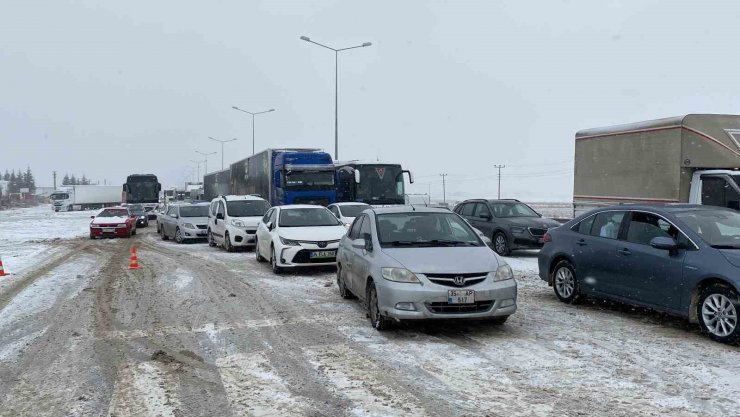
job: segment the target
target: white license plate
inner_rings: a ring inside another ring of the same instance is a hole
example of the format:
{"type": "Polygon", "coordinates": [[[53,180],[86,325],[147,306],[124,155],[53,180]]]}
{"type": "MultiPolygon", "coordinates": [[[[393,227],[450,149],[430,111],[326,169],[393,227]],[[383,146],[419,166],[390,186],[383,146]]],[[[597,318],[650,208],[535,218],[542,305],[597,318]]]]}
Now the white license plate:
{"type": "Polygon", "coordinates": [[[115,232],[115,228],[103,228],[103,232],[107,233],[111,233],[115,232]]]}
{"type": "Polygon", "coordinates": [[[473,304],[475,301],[475,290],[448,290],[448,304],[473,304]]]}
{"type": "Polygon", "coordinates": [[[310,253],[310,257],[311,259],[322,258],[331,258],[336,256],[336,251],[315,251],[310,253]]]}

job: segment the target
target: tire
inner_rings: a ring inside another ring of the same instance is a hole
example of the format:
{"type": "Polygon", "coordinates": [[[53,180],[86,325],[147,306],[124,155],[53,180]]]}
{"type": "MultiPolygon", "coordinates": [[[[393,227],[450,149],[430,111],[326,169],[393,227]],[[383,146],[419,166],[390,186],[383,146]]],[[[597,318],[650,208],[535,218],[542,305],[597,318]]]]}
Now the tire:
{"type": "Polygon", "coordinates": [[[501,256],[510,256],[511,252],[507,237],[503,232],[497,232],[493,235],[492,242],[493,248],[496,253],[501,256]]]}
{"type": "Polygon", "coordinates": [[[214,247],[216,246],[216,242],[214,241],[213,236],[210,229],[208,229],[207,236],[208,244],[210,247],[214,247]]]}
{"type": "Polygon", "coordinates": [[[274,247],[272,247],[272,252],[270,262],[271,262],[272,272],[275,274],[282,274],[283,270],[282,268],[277,265],[277,260],[276,253],[274,247]]]}
{"type": "Polygon", "coordinates": [[[169,238],[166,233],[166,230],[164,226],[162,226],[161,229],[161,236],[162,240],[166,241],[170,239],[169,238]]]}
{"type": "Polygon", "coordinates": [[[490,322],[495,325],[502,325],[508,320],[509,316],[498,316],[490,319],[490,322]]]}
{"type": "Polygon", "coordinates": [[[377,291],[374,283],[371,283],[368,289],[368,312],[371,326],[379,331],[389,330],[392,326],[393,322],[389,319],[382,316],[378,308],[377,291]]]}
{"type": "Polygon", "coordinates": [[[224,249],[228,252],[233,252],[235,251],[235,247],[231,244],[230,239],[228,232],[225,232],[224,237],[224,245],[223,243],[224,249]]]}
{"type": "Polygon", "coordinates": [[[579,286],[575,268],[571,262],[567,260],[562,260],[558,262],[553,270],[552,283],[554,291],[559,300],[568,304],[576,304],[580,298],[579,286]]]}
{"type": "Polygon", "coordinates": [[[342,272],[343,270],[340,264],[337,267],[337,283],[339,290],[340,296],[344,299],[351,299],[355,298],[354,294],[348,289],[347,289],[342,272]]]}
{"type": "Polygon", "coordinates": [[[177,226],[175,233],[174,239],[176,243],[181,244],[184,242],[181,230],[177,226]]]}
{"type": "Polygon", "coordinates": [[[89,236],[91,240],[95,240],[95,236],[91,234],[89,235],[91,236],[89,236]]]}
{"type": "Polygon", "coordinates": [[[733,289],[727,286],[719,284],[713,284],[705,288],[701,293],[697,309],[697,315],[702,331],[713,340],[723,343],[734,344],[740,341],[740,327],[738,324],[738,315],[740,312],[740,300],[737,292],[733,289]]]}
{"type": "Polygon", "coordinates": [[[259,243],[256,239],[256,245],[254,250],[256,259],[258,263],[262,263],[265,262],[265,258],[261,256],[259,249],[259,243]]]}

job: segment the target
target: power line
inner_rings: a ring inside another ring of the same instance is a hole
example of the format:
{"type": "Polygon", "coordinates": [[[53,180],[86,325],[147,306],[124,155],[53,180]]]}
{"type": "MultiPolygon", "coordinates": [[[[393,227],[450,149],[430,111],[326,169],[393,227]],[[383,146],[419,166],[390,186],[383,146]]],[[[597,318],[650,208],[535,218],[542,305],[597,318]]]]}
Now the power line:
{"type": "Polygon", "coordinates": [[[498,169],[498,199],[502,198],[501,197],[501,192],[500,194],[501,188],[501,169],[505,168],[507,166],[503,165],[494,165],[494,168],[498,169]]]}

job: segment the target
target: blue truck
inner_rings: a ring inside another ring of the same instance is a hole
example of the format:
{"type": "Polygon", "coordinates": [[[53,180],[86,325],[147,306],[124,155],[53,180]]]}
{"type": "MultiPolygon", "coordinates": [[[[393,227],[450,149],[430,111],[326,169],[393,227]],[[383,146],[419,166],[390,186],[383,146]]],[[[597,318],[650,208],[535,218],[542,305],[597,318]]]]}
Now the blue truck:
{"type": "Polygon", "coordinates": [[[205,178],[207,198],[214,198],[213,191],[229,189],[229,194],[238,195],[259,195],[272,205],[303,204],[314,204],[326,206],[336,202],[335,168],[330,155],[318,149],[302,149],[268,149],[230,165],[228,187],[218,183],[218,176],[225,177],[224,173],[213,173],[214,178],[205,178]]]}
{"type": "Polygon", "coordinates": [[[400,164],[375,161],[366,162],[358,161],[349,161],[345,162],[335,162],[337,190],[337,202],[361,202],[372,205],[405,205],[405,198],[404,173],[408,175],[409,183],[414,183],[412,172],[402,169],[400,164]]]}

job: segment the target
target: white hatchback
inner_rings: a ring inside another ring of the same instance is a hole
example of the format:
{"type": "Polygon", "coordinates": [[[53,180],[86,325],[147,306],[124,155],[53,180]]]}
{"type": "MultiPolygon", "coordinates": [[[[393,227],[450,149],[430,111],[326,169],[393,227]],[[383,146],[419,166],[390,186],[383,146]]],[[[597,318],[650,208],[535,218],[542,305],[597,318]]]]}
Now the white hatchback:
{"type": "Polygon", "coordinates": [[[336,253],[340,239],[346,234],[347,230],[341,222],[325,207],[310,205],[289,205],[270,208],[258,226],[257,232],[256,257],[259,262],[269,259],[274,273],[280,273],[286,268],[310,266],[331,266],[336,265],[336,253]]]}
{"type": "Polygon", "coordinates": [[[270,207],[269,203],[260,197],[252,196],[235,196],[221,196],[214,198],[210,204],[207,237],[210,246],[220,245],[231,253],[238,247],[253,247],[256,242],[255,237],[258,223],[270,207]]]}

